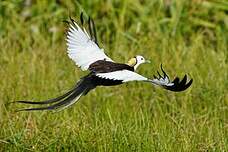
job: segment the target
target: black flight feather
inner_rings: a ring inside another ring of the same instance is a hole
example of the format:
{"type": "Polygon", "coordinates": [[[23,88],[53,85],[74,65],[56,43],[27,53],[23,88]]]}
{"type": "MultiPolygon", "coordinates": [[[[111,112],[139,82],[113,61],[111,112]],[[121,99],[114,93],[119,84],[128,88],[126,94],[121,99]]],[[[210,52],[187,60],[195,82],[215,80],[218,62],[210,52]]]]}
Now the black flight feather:
{"type": "Polygon", "coordinates": [[[84,22],[83,15],[83,11],[80,16],[81,25],[83,26],[84,22]]]}
{"type": "Polygon", "coordinates": [[[78,29],[73,18],[70,16],[69,17],[70,19],[75,28],[78,29]]]}
{"type": "MultiPolygon", "coordinates": [[[[187,75],[185,75],[181,81],[180,81],[179,77],[177,77],[170,83],[173,83],[173,85],[168,85],[169,83],[167,85],[165,84],[161,84],[162,87],[166,89],[171,91],[178,92],[186,90],[191,85],[193,81],[193,79],[191,79],[188,83],[187,80],[187,75]]],[[[166,79],[168,79],[168,82],[170,82],[169,76],[167,75],[162,66],[162,63],[161,66],[161,70],[163,73],[163,77],[157,70],[157,73],[159,77],[158,77],[154,75],[153,77],[159,81],[162,81],[159,79],[163,79],[163,81],[166,79]]]]}
{"type": "Polygon", "coordinates": [[[91,20],[90,15],[88,21],[89,33],[92,41],[93,40],[94,42],[94,35],[93,37],[92,26],[91,28],[92,24],[91,26],[91,20]]]}
{"type": "Polygon", "coordinates": [[[165,78],[167,77],[169,81],[169,77],[164,70],[162,66],[162,63],[161,65],[161,69],[163,73],[164,76],[162,77],[165,78]]]}
{"type": "Polygon", "coordinates": [[[93,31],[94,39],[94,41],[99,47],[97,39],[96,27],[93,19],[91,19],[93,31]]]}

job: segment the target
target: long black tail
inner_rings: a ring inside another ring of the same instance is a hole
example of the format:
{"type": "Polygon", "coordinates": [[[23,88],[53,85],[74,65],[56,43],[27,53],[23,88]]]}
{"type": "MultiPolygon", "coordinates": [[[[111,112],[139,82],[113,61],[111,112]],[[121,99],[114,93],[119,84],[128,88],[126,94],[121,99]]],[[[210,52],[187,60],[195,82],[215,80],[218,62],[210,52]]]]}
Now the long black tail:
{"type": "Polygon", "coordinates": [[[92,83],[89,76],[87,76],[83,78],[75,85],[77,86],[74,87],[69,91],[63,95],[59,96],[59,97],[43,101],[36,102],[28,101],[16,101],[16,103],[30,104],[35,105],[41,105],[52,104],[52,105],[41,107],[32,108],[20,109],[16,111],[27,111],[44,110],[62,110],[70,106],[78,101],[82,95],[86,95],[89,91],[95,88],[95,87],[92,83]]]}

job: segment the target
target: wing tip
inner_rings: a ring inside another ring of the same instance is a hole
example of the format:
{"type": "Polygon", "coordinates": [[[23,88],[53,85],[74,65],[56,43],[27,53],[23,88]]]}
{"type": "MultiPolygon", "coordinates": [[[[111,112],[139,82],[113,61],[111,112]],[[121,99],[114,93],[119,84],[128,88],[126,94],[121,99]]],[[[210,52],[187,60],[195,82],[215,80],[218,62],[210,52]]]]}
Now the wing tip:
{"type": "Polygon", "coordinates": [[[186,73],[182,79],[178,78],[180,77],[175,77],[171,83],[170,82],[169,76],[166,73],[163,68],[162,63],[160,67],[163,74],[163,76],[158,72],[160,71],[157,71],[158,77],[154,75],[155,76],[153,76],[156,81],[155,80],[155,84],[162,86],[164,89],[175,92],[179,92],[184,91],[189,88],[192,84],[193,83],[193,79],[189,79],[191,80],[187,81],[188,78],[186,73]],[[167,82],[163,82],[167,77],[168,81],[167,82]],[[172,85],[169,84],[173,83],[172,84],[172,85]]]}

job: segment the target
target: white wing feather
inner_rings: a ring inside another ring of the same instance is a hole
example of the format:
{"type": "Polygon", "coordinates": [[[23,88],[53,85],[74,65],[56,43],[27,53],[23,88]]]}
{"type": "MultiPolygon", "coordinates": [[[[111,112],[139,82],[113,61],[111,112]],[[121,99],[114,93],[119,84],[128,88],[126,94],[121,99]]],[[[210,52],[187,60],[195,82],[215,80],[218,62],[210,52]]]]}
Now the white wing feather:
{"type": "Polygon", "coordinates": [[[152,80],[145,77],[137,73],[127,70],[120,70],[122,71],[117,71],[106,73],[97,73],[96,76],[99,76],[97,77],[113,80],[120,80],[124,82],[135,81],[142,81],[151,82],[156,85],[163,86],[173,86],[174,84],[175,83],[171,83],[169,79],[168,78],[168,77],[161,78],[155,79],[152,80]]]}
{"type": "Polygon", "coordinates": [[[113,80],[120,80],[124,82],[135,81],[147,81],[150,79],[143,77],[143,76],[131,71],[127,70],[120,70],[122,71],[117,71],[106,73],[97,73],[96,76],[99,76],[97,77],[113,80]]]}
{"type": "Polygon", "coordinates": [[[78,66],[84,71],[88,69],[89,65],[93,63],[98,60],[105,60],[114,62],[110,59],[110,58],[106,56],[102,48],[101,50],[94,41],[93,42],[84,28],[84,31],[78,26],[76,22],[72,21],[74,22],[74,25],[70,24],[70,26],[67,35],[67,46],[68,46],[67,50],[69,58],[71,58],[76,64],[78,66]]]}
{"type": "Polygon", "coordinates": [[[156,85],[163,86],[172,86],[175,84],[171,82],[170,81],[167,77],[165,79],[161,78],[159,79],[155,79],[151,80],[152,83],[156,85]]]}

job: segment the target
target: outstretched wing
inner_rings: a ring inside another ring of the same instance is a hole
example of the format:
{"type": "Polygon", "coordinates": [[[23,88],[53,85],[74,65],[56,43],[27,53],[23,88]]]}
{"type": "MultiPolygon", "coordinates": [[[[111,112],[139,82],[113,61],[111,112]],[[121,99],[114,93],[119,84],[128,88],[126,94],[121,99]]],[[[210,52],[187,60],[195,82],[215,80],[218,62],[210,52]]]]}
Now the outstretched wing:
{"type": "Polygon", "coordinates": [[[158,76],[155,76],[154,74],[154,79],[150,81],[152,82],[152,83],[160,86],[164,88],[165,89],[172,91],[177,92],[183,91],[190,87],[193,81],[193,79],[192,79],[187,82],[187,76],[186,74],[180,82],[180,77],[176,77],[173,81],[170,81],[169,77],[163,69],[161,64],[161,69],[163,73],[163,77],[157,70],[158,76]]]}
{"type": "Polygon", "coordinates": [[[112,80],[118,80],[123,82],[136,81],[149,81],[149,79],[140,75],[137,73],[127,70],[120,70],[118,71],[111,72],[105,73],[96,73],[95,75],[101,78],[112,80]]]}
{"type": "Polygon", "coordinates": [[[96,73],[95,75],[101,78],[112,80],[119,80],[123,82],[135,81],[139,81],[150,82],[153,84],[163,87],[164,89],[172,91],[177,92],[183,91],[190,87],[193,81],[192,78],[188,83],[187,80],[187,76],[185,75],[183,79],[180,81],[181,80],[177,77],[172,81],[170,81],[169,76],[166,74],[161,65],[161,69],[163,73],[163,77],[158,71],[158,77],[154,75],[154,79],[149,79],[137,73],[127,70],[123,70],[111,72],[105,73],[96,73]]]}
{"type": "MultiPolygon", "coordinates": [[[[70,23],[69,21],[69,29],[67,33],[67,43],[68,49],[67,47],[68,56],[75,62],[77,66],[81,68],[83,71],[88,69],[90,64],[94,63],[96,61],[100,60],[104,60],[113,62],[104,52],[104,50],[99,48],[97,44],[96,34],[95,25],[92,19],[89,18],[88,22],[89,30],[90,35],[89,35],[84,27],[83,26],[83,31],[82,29],[72,18],[70,23]]],[[[83,19],[83,14],[81,14],[81,18],[82,26],[84,22],[83,19]]]]}

